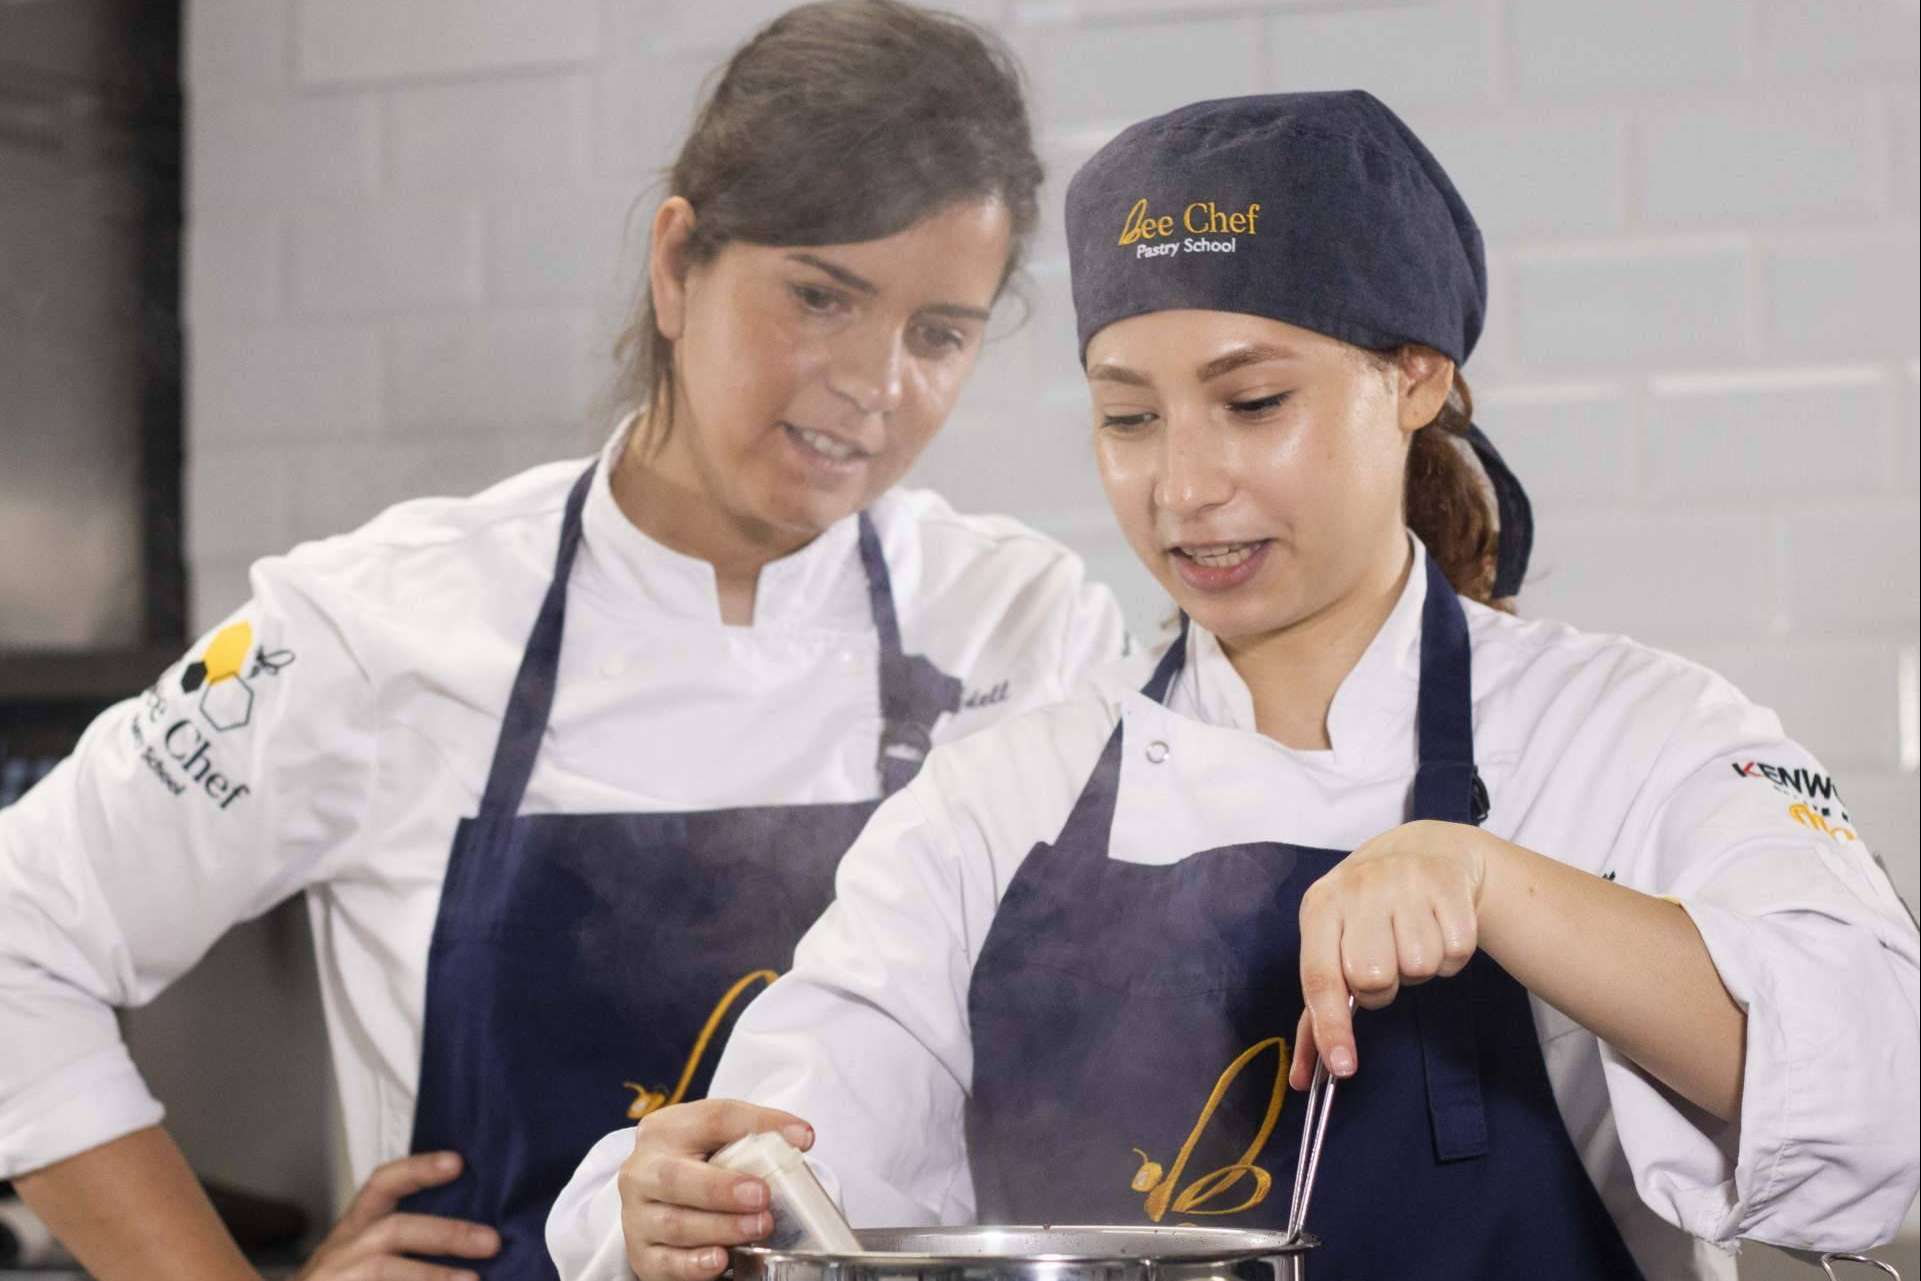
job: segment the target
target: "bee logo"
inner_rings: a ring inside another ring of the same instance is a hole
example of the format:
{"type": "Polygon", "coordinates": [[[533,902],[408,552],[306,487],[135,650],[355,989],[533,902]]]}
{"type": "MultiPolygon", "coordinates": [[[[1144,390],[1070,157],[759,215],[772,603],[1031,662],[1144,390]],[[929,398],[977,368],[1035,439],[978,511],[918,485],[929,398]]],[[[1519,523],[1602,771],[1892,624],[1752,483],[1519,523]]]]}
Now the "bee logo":
{"type": "Polygon", "coordinates": [[[187,693],[200,692],[199,706],[203,717],[215,730],[226,731],[240,728],[250,723],[255,691],[249,680],[279,673],[294,661],[294,652],[284,649],[256,653],[244,676],[242,670],[255,640],[250,622],[242,621],[227,625],[214,635],[202,656],[182,669],[180,688],[187,693]]]}
{"type": "Polygon", "coordinates": [[[244,621],[231,624],[214,635],[201,659],[190,663],[182,673],[181,690],[189,693],[239,677],[240,670],[253,641],[251,624],[244,621]]]}

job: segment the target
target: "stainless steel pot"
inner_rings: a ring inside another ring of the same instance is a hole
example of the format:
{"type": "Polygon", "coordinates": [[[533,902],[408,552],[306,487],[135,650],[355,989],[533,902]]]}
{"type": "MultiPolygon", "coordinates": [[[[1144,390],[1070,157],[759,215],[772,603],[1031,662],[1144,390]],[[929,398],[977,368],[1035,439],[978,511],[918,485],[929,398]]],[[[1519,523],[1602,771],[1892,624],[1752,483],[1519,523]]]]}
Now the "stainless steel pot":
{"type": "Polygon", "coordinates": [[[847,1254],[745,1247],[732,1250],[734,1281],[1306,1281],[1308,1256],[1320,1242],[1307,1233],[1292,1241],[1283,1232],[1185,1227],[1066,1226],[1016,1226],[860,1230],[863,1253],[847,1254]]]}
{"type": "MultiPolygon", "coordinates": [[[[1181,1226],[988,1226],[858,1230],[855,1234],[864,1249],[857,1254],[742,1246],[731,1251],[733,1281],[1306,1281],[1309,1257],[1321,1242],[1302,1230],[1318,1168],[1336,1083],[1318,1063],[1308,1096],[1287,1232],[1181,1226]]],[[[1831,1279],[1835,1262],[1859,1262],[1900,1280],[1895,1269],[1863,1255],[1830,1253],[1819,1260],[1831,1279]]]]}
{"type": "MultiPolygon", "coordinates": [[[[1320,1243],[1309,1233],[1290,1243],[1282,1232],[1182,1227],[1037,1227],[1020,1226],[858,1230],[865,1252],[855,1255],[745,1247],[731,1251],[734,1281],[1306,1281],[1309,1252],[1320,1243]]],[[[1900,1281],[1896,1269],[1862,1254],[1829,1253],[1819,1259],[1827,1277],[1838,1278],[1834,1263],[1862,1263],[1900,1281]]]]}

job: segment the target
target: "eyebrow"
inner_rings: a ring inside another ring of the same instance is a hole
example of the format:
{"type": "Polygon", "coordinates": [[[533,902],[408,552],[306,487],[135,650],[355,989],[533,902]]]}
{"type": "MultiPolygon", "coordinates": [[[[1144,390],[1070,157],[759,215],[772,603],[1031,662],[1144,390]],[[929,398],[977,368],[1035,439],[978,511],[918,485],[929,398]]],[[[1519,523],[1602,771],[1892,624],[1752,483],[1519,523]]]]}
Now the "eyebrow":
{"type": "Polygon", "coordinates": [[[847,287],[867,296],[878,295],[878,287],[852,271],[812,254],[801,252],[787,254],[788,259],[815,268],[847,287]]]}
{"type": "MultiPolygon", "coordinates": [[[[1287,348],[1263,344],[1254,344],[1235,349],[1200,366],[1197,371],[1197,379],[1205,383],[1247,366],[1272,360],[1297,358],[1297,353],[1287,348]]],[[[1086,376],[1089,381],[1105,381],[1140,387],[1152,386],[1151,379],[1136,370],[1109,362],[1103,362],[1089,370],[1086,376]]]]}
{"type": "Polygon", "coordinates": [[[1151,380],[1138,371],[1110,362],[1102,362],[1089,370],[1086,376],[1089,381],[1104,381],[1140,387],[1151,387],[1151,380]]]}
{"type": "MultiPolygon", "coordinates": [[[[787,255],[788,259],[816,269],[848,288],[868,297],[876,296],[880,291],[876,285],[850,270],[810,253],[796,252],[787,255]]],[[[922,313],[985,322],[992,316],[990,309],[958,303],[935,303],[919,309],[922,313]]]]}
{"type": "Polygon", "coordinates": [[[1287,348],[1264,344],[1253,344],[1227,353],[1201,366],[1197,372],[1198,381],[1207,382],[1249,365],[1275,360],[1296,358],[1297,353],[1287,348]]]}
{"type": "Polygon", "coordinates": [[[920,310],[928,314],[985,322],[992,316],[989,309],[954,303],[938,303],[926,306],[920,310]]]}

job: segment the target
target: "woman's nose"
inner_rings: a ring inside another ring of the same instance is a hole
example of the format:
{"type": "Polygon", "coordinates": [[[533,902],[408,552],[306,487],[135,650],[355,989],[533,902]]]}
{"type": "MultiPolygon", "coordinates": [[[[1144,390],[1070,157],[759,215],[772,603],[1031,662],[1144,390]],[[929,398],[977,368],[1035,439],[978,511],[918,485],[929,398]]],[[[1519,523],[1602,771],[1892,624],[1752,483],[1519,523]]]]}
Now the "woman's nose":
{"type": "Polygon", "coordinates": [[[898,408],[903,397],[903,350],[899,336],[889,332],[868,330],[850,332],[842,336],[829,366],[828,379],[830,388],[850,402],[864,415],[886,414],[898,408]]]}
{"type": "Polygon", "coordinates": [[[1187,415],[1169,413],[1163,430],[1159,475],[1153,493],[1157,507],[1176,517],[1190,516],[1227,501],[1235,490],[1227,461],[1221,454],[1218,442],[1203,424],[1193,422],[1187,415]]]}

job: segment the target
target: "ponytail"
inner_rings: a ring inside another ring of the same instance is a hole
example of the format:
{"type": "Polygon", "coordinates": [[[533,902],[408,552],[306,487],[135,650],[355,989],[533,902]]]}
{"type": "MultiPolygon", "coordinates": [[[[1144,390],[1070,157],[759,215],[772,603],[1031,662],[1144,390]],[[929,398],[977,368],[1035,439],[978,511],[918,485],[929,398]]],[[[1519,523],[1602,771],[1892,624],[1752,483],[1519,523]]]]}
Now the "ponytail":
{"type": "Polygon", "coordinates": [[[1404,507],[1406,521],[1459,594],[1496,608],[1511,609],[1511,601],[1495,601],[1492,594],[1498,559],[1499,526],[1494,495],[1471,456],[1466,437],[1474,413],[1471,392],[1458,370],[1446,402],[1433,421],[1413,434],[1406,464],[1404,507]]]}

